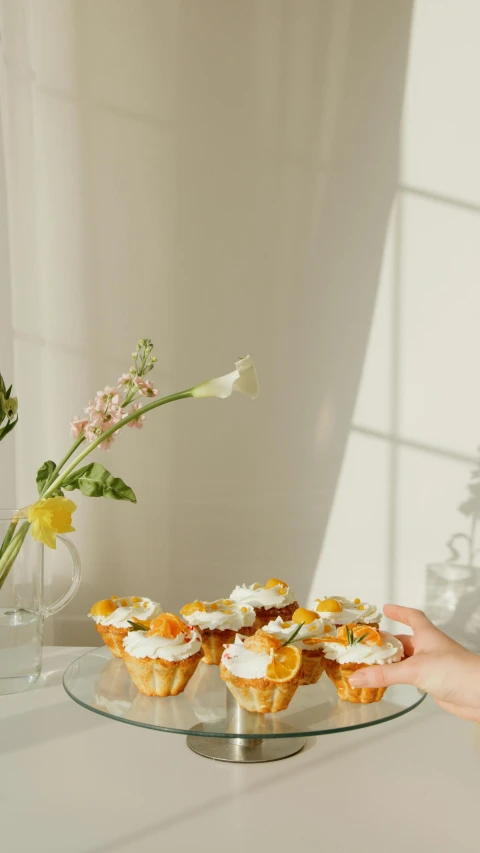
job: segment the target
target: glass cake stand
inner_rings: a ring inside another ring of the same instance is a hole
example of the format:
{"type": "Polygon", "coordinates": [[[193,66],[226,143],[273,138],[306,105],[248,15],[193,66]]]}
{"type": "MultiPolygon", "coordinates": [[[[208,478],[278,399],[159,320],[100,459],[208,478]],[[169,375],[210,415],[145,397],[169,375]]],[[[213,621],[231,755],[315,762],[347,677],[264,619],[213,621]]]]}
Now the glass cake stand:
{"type": "Polygon", "coordinates": [[[423,701],[426,695],[411,686],[397,685],[390,687],[381,702],[368,705],[354,704],[339,700],[334,686],[324,674],[316,685],[299,687],[287,710],[276,714],[265,715],[248,712],[240,708],[220,678],[218,667],[200,663],[183,694],[164,698],[144,696],[134,685],[123,661],[112,656],[107,647],[89,650],[71,664],[64,673],[63,683],[67,694],[76,702],[91,711],[122,722],[166,732],[187,735],[187,744],[194,752],[209,758],[231,762],[264,762],[287,757],[301,750],[307,737],[341,732],[374,725],[394,719],[414,709],[423,701]]]}

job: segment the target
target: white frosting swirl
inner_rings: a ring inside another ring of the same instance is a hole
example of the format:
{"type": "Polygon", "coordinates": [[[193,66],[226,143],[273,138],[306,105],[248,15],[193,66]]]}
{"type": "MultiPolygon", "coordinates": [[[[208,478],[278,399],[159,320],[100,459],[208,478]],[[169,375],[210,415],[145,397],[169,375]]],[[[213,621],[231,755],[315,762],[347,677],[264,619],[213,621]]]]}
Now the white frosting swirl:
{"type": "Polygon", "coordinates": [[[162,608],[160,604],[147,598],[137,597],[124,597],[116,599],[112,599],[112,603],[117,605],[116,609],[106,616],[88,614],[96,623],[106,626],[112,626],[116,628],[127,629],[132,628],[128,621],[135,618],[141,620],[148,620],[153,619],[162,612],[162,608]]]}
{"type": "MultiPolygon", "coordinates": [[[[335,626],[327,620],[319,618],[308,624],[304,624],[300,629],[293,640],[293,644],[302,650],[311,650],[323,648],[322,639],[326,636],[335,636],[335,626]],[[319,638],[318,643],[309,643],[305,644],[303,640],[308,638],[319,638]]],[[[283,622],[280,616],[274,620],[270,621],[267,625],[262,627],[262,630],[280,640],[284,643],[293,633],[298,626],[294,621],[283,622]]]]}
{"type": "Polygon", "coordinates": [[[202,644],[200,634],[193,628],[185,626],[185,632],[181,632],[174,638],[166,638],[157,634],[151,635],[147,632],[141,631],[130,631],[124,639],[123,644],[126,652],[136,658],[162,659],[168,661],[181,661],[197,653],[200,649],[202,644]]]}
{"type": "Polygon", "coordinates": [[[342,610],[338,612],[321,611],[321,616],[337,625],[345,625],[354,623],[359,624],[364,624],[379,623],[382,618],[382,613],[377,609],[375,605],[364,602],[353,603],[354,601],[340,596],[328,596],[321,600],[333,599],[339,602],[342,606],[342,610]]]}
{"type": "Polygon", "coordinates": [[[257,583],[247,586],[244,584],[240,586],[236,586],[229,597],[234,601],[241,604],[247,604],[255,608],[262,608],[266,609],[277,608],[281,608],[290,604],[294,601],[294,592],[289,586],[277,585],[268,589],[257,583]]]}
{"type": "Polygon", "coordinates": [[[340,664],[359,663],[370,665],[381,664],[388,664],[400,661],[404,656],[403,646],[400,640],[391,634],[386,632],[380,632],[382,641],[382,645],[376,645],[372,643],[362,642],[345,646],[338,643],[332,643],[324,642],[324,647],[325,657],[329,660],[335,661],[340,664]]]}
{"type": "Polygon", "coordinates": [[[214,602],[202,602],[206,610],[197,610],[188,615],[182,615],[186,622],[201,629],[238,631],[245,627],[251,627],[254,623],[256,616],[253,607],[247,604],[241,605],[233,603],[227,605],[224,599],[220,599],[214,602]]]}
{"type": "Polygon", "coordinates": [[[260,679],[266,677],[266,671],[268,666],[271,661],[271,656],[267,653],[257,653],[245,647],[241,635],[237,635],[233,644],[227,645],[221,659],[221,663],[234,675],[246,679],[260,679]]]}

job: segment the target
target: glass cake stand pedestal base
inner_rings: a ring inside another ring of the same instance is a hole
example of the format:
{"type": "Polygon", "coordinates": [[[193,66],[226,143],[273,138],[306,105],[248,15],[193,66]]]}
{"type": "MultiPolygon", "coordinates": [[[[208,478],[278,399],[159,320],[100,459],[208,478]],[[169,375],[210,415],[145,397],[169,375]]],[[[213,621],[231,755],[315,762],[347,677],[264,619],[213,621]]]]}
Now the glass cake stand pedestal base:
{"type": "Polygon", "coordinates": [[[405,685],[392,685],[380,702],[365,705],[343,702],[338,697],[334,686],[324,674],[317,684],[298,688],[287,710],[274,714],[256,714],[241,709],[220,678],[218,667],[200,663],[183,694],[163,698],[146,696],[137,690],[123,661],[114,657],[105,646],[85,653],[71,664],[65,672],[63,681],[65,690],[74,701],[91,711],[121,722],[165,732],[185,735],[187,744],[197,754],[220,761],[247,763],[265,762],[285,758],[300,751],[309,737],[341,732],[376,725],[396,718],[412,710],[426,697],[415,688],[405,685]]]}
{"type": "Polygon", "coordinates": [[[264,738],[267,715],[252,713],[240,707],[228,689],[226,689],[226,715],[216,723],[198,723],[193,726],[186,740],[187,744],[194,752],[205,757],[221,761],[243,763],[260,763],[288,757],[300,751],[307,740],[293,729],[278,722],[275,728],[277,736],[264,738]]]}

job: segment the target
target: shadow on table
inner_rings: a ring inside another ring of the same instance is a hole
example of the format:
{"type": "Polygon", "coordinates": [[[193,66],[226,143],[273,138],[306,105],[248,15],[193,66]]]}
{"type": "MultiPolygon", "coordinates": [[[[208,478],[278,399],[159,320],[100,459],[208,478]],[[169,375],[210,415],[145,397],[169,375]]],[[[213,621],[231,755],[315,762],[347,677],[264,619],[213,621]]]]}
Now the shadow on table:
{"type": "MultiPolygon", "coordinates": [[[[226,806],[232,799],[238,799],[244,793],[258,792],[267,785],[271,788],[284,782],[285,773],[277,773],[261,779],[255,783],[250,783],[241,790],[232,791],[221,796],[216,795],[210,803],[203,802],[179,813],[160,820],[141,831],[137,828],[130,834],[122,833],[121,838],[117,838],[97,846],[88,848],[88,853],[114,853],[132,843],[139,846],[147,842],[148,838],[161,830],[164,831],[188,820],[198,817],[204,817],[207,812],[217,812],[222,806],[226,806]]],[[[294,767],[292,759],[300,757],[298,753],[285,760],[289,762],[287,771],[290,784],[295,785],[295,779],[305,773],[305,768],[317,762],[321,766],[322,778],[325,778],[325,768],[328,763],[337,759],[341,753],[348,753],[352,756],[366,745],[363,741],[353,745],[349,741],[348,745],[342,746],[334,750],[328,755],[323,754],[319,762],[319,756],[312,755],[309,759],[294,767]]],[[[444,713],[432,703],[422,705],[423,713],[422,718],[444,713]]],[[[419,720],[416,716],[411,719],[403,720],[403,729],[412,727],[419,720]]],[[[378,731],[376,726],[375,739],[383,739],[389,736],[389,729],[378,731]]],[[[247,774],[250,770],[250,765],[243,766],[236,764],[235,768],[239,769],[247,774]]],[[[307,744],[300,755],[313,747],[307,738],[307,744]]],[[[342,743],[337,737],[336,744],[342,743]]]]}
{"type": "MultiPolygon", "coordinates": [[[[22,694],[10,694],[12,711],[11,716],[2,716],[0,725],[2,754],[23,750],[37,744],[93,729],[106,724],[99,715],[84,713],[63,693],[57,703],[35,708],[27,711],[18,712],[15,699],[21,695],[27,700],[47,688],[61,686],[65,668],[71,663],[72,655],[71,649],[67,653],[63,650],[49,655],[48,663],[51,668],[54,663],[56,668],[45,669],[33,687],[22,694]]],[[[4,697],[8,702],[9,696],[4,697]]],[[[6,702],[3,707],[7,707],[6,702]]]]}

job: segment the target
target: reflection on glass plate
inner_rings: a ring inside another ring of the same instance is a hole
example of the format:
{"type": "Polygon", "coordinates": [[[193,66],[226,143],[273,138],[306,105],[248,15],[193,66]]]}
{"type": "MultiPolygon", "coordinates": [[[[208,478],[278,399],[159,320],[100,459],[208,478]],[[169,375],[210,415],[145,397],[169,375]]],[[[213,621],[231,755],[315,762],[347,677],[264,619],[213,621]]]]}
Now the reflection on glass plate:
{"type": "MultiPolygon", "coordinates": [[[[107,648],[99,648],[86,653],[69,666],[64,675],[64,687],[71,698],[88,709],[131,724],[172,732],[186,734],[196,725],[198,735],[222,737],[247,736],[244,731],[238,731],[235,719],[229,714],[227,723],[227,690],[220,678],[218,667],[200,665],[182,695],[164,698],[144,696],[137,691],[123,662],[113,657],[107,648]]],[[[389,688],[383,700],[369,705],[357,705],[339,700],[333,685],[324,674],[317,684],[299,688],[287,710],[277,714],[259,715],[250,714],[249,737],[266,738],[318,735],[377,724],[399,716],[413,709],[424,699],[424,695],[411,686],[397,685],[389,688]]]]}

